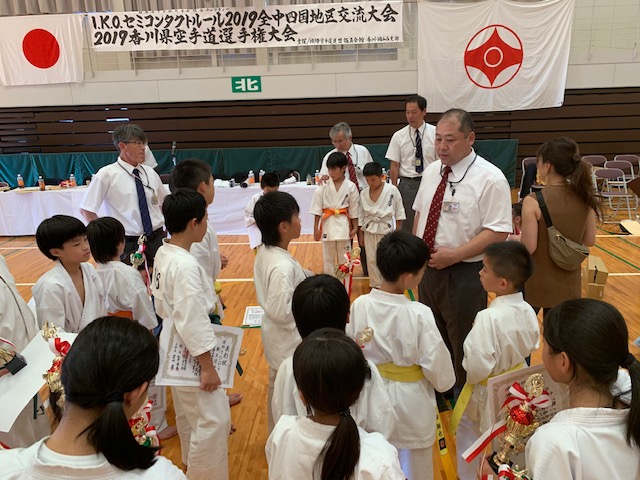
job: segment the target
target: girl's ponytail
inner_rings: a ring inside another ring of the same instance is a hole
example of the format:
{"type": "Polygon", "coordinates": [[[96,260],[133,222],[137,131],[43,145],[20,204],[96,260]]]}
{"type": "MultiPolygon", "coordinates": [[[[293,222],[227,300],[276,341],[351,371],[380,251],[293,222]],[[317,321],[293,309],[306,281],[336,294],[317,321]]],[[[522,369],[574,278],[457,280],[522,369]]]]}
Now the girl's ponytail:
{"type": "Polygon", "coordinates": [[[620,365],[628,370],[631,381],[631,396],[630,409],[627,424],[627,442],[631,445],[633,440],[640,449],[640,364],[632,354],[628,353],[626,358],[620,365]]]}
{"type": "Polygon", "coordinates": [[[355,467],[359,460],[360,454],[360,439],[357,425],[350,413],[349,408],[340,414],[339,423],[327,441],[314,466],[314,471],[318,471],[320,462],[322,466],[320,480],[346,480],[352,477],[355,467]]]}
{"type": "Polygon", "coordinates": [[[131,430],[123,408],[123,394],[116,393],[107,396],[104,400],[106,405],[103,411],[87,429],[89,443],[95,446],[97,451],[102,452],[110,463],[122,470],[146,469],[152,466],[157,447],[148,447],[138,444],[131,430]]]}

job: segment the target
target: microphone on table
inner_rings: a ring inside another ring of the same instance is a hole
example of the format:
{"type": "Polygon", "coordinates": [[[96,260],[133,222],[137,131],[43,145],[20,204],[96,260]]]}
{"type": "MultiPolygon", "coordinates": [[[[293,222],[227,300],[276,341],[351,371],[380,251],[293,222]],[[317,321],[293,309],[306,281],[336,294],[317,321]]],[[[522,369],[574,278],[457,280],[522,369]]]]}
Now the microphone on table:
{"type": "Polygon", "coordinates": [[[176,142],[175,139],[172,143],[171,153],[172,157],[172,162],[174,167],[175,167],[177,162],[175,153],[176,151],[176,142]]]}

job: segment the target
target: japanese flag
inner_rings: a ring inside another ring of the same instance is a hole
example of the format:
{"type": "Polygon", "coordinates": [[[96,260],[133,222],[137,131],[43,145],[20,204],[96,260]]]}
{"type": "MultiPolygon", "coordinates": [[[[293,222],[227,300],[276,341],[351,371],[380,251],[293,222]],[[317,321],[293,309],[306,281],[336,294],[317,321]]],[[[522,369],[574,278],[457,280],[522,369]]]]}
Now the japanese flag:
{"type": "Polygon", "coordinates": [[[427,98],[430,111],[441,112],[456,107],[471,111],[497,111],[557,107],[563,104],[569,55],[572,22],[575,0],[546,0],[531,2],[508,0],[487,0],[473,3],[449,3],[419,2],[418,91],[427,98]]]}
{"type": "Polygon", "coordinates": [[[0,18],[0,82],[4,85],[26,85],[83,82],[82,43],[82,14],[63,15],[16,16],[0,18]]]}

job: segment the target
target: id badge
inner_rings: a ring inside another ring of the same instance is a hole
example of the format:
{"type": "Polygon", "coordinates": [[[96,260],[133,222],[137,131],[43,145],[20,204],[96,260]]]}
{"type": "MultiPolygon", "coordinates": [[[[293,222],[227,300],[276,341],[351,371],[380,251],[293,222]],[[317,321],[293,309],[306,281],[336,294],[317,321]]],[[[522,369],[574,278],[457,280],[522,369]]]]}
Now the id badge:
{"type": "Polygon", "coordinates": [[[414,162],[414,166],[420,166],[422,164],[422,160],[421,159],[415,158],[414,162]]]}
{"type": "Polygon", "coordinates": [[[151,198],[151,201],[152,205],[158,205],[158,198],[156,194],[154,193],[151,198]]]}
{"type": "Polygon", "coordinates": [[[459,213],[459,202],[443,202],[443,212],[456,214],[459,213]]]}

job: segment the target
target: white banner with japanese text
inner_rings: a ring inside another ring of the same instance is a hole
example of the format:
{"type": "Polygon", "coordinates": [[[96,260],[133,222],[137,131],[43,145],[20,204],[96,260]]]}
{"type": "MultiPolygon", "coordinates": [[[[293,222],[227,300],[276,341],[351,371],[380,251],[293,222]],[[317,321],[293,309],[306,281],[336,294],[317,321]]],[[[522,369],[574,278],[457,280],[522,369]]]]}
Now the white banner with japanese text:
{"type": "Polygon", "coordinates": [[[402,42],[402,1],[381,2],[377,1],[365,1],[354,3],[290,5],[260,7],[178,10],[147,12],[120,12],[88,14],[91,46],[97,51],[117,51],[215,49],[303,46],[402,42]]]}

